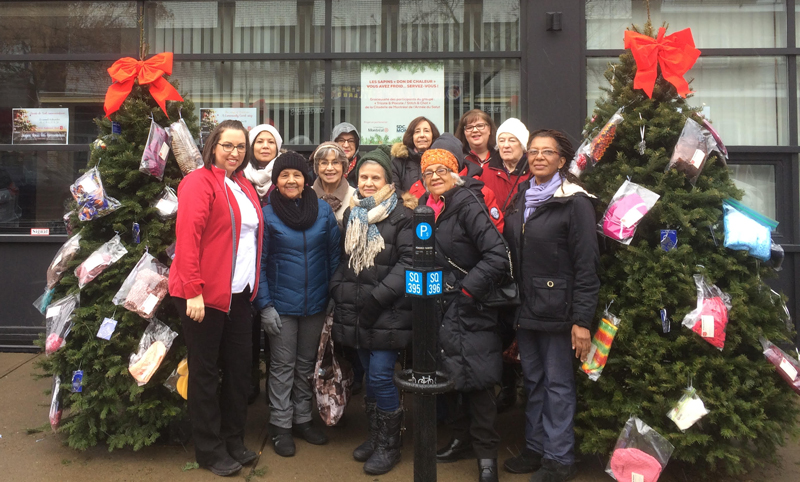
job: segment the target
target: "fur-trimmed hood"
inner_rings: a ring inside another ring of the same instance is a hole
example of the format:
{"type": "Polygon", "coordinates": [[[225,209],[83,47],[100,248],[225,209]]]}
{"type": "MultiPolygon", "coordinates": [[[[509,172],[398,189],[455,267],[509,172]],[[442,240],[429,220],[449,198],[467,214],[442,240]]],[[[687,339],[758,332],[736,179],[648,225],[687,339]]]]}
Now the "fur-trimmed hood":
{"type": "Polygon", "coordinates": [[[409,155],[408,147],[401,142],[396,142],[398,143],[393,144],[391,148],[391,156],[397,158],[408,159],[409,155]]]}

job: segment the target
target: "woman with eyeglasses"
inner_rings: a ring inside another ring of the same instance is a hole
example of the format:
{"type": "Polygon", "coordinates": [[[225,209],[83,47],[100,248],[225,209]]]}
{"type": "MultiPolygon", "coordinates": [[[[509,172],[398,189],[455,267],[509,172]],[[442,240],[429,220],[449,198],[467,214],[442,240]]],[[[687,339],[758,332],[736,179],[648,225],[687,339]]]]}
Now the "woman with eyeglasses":
{"type": "Polygon", "coordinates": [[[475,164],[480,167],[484,167],[489,162],[492,157],[499,158],[495,150],[496,142],[495,136],[496,126],[493,119],[485,112],[479,109],[473,109],[463,114],[456,128],[456,132],[455,136],[460,140],[464,148],[465,156],[465,160],[475,164]]]}
{"type": "Polygon", "coordinates": [[[188,404],[197,463],[219,476],[231,475],[256,458],[256,453],[246,448],[243,442],[251,368],[252,319],[250,303],[258,290],[261,253],[261,240],[264,224],[257,192],[242,173],[251,155],[246,130],[239,121],[224,120],[210,133],[203,152],[204,167],[191,172],[181,182],[178,189],[179,208],[176,226],[176,254],[170,269],[169,291],[181,319],[182,331],[188,351],[188,404]]]}
{"type": "Polygon", "coordinates": [[[262,209],[265,225],[262,246],[259,286],[254,305],[260,313],[262,327],[269,337],[270,357],[269,377],[267,384],[270,408],[269,429],[275,452],[280,456],[289,457],[295,454],[294,434],[311,444],[320,445],[327,443],[327,435],[312,423],[312,391],[311,380],[329,299],[328,288],[329,282],[340,261],[340,231],[330,205],[318,197],[310,186],[305,157],[290,150],[277,158],[271,180],[276,187],[269,195],[269,204],[262,209]]]}
{"type": "Polygon", "coordinates": [[[347,181],[345,177],[348,162],[345,152],[334,142],[322,142],[312,153],[310,158],[317,177],[312,187],[319,198],[328,202],[333,211],[340,228],[342,228],[342,220],[345,210],[349,207],[351,199],[356,190],[347,181]]]}
{"type": "Polygon", "coordinates": [[[420,161],[423,154],[440,135],[439,130],[429,119],[421,116],[414,119],[410,122],[403,136],[402,142],[396,143],[391,147],[391,159],[394,184],[398,192],[408,192],[418,199],[426,192],[421,179],[420,161]]]}
{"type": "Polygon", "coordinates": [[[435,231],[436,263],[443,273],[443,296],[441,300],[441,321],[438,335],[440,367],[454,383],[456,392],[445,395],[448,406],[448,423],[452,437],[448,445],[437,452],[437,462],[448,462],[475,457],[478,461],[480,482],[497,482],[497,447],[500,439],[495,426],[496,414],[494,387],[501,379],[501,342],[498,332],[498,312],[479,303],[509,271],[509,263],[502,239],[483,203],[480,182],[470,178],[460,178],[457,173],[459,167],[455,156],[445,149],[431,149],[422,154],[422,176],[428,191],[419,201],[435,212],[435,231]]]}
{"type": "Polygon", "coordinates": [[[594,202],[596,198],[584,190],[568,169],[568,160],[574,157],[573,146],[563,133],[553,130],[540,130],[533,132],[527,152],[527,163],[534,178],[521,184],[519,192],[506,214],[504,233],[512,253],[512,261],[519,275],[521,301],[516,325],[519,351],[527,396],[525,436],[525,447],[519,456],[506,460],[504,467],[511,473],[535,472],[531,481],[565,481],[575,477],[573,420],[576,408],[576,390],[574,376],[573,357],[585,362],[590,348],[590,328],[594,317],[600,285],[598,275],[599,259],[594,202]]]}

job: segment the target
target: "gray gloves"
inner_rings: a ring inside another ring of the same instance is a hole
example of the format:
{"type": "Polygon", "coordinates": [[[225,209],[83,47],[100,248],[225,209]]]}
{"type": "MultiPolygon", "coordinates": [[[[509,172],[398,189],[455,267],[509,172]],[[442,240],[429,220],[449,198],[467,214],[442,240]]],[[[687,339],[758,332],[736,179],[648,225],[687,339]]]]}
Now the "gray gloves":
{"type": "Polygon", "coordinates": [[[270,336],[277,336],[280,332],[282,325],[280,318],[280,316],[272,305],[269,305],[262,310],[260,314],[262,329],[270,336]]]}

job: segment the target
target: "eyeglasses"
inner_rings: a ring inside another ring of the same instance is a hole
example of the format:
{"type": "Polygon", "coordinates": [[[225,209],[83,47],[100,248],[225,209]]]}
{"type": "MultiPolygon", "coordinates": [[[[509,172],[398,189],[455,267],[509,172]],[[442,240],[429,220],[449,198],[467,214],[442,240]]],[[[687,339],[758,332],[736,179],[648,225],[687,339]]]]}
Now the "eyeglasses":
{"type": "Polygon", "coordinates": [[[334,167],[338,165],[341,165],[341,162],[337,161],[326,161],[324,160],[319,162],[319,165],[320,169],[327,169],[327,168],[332,166],[334,167]]]}
{"type": "Polygon", "coordinates": [[[341,145],[345,145],[349,144],[354,146],[356,142],[355,138],[340,138],[336,140],[337,143],[341,145]]]}
{"type": "Polygon", "coordinates": [[[488,124],[484,123],[477,123],[479,124],[468,125],[464,127],[464,131],[467,132],[474,131],[472,130],[481,132],[485,130],[488,124]]]}
{"type": "Polygon", "coordinates": [[[222,147],[223,151],[228,153],[233,152],[234,148],[239,152],[246,152],[246,144],[242,144],[234,145],[230,143],[218,143],[219,146],[222,147]]]}
{"type": "Polygon", "coordinates": [[[423,179],[427,181],[428,180],[432,177],[435,172],[438,177],[442,178],[448,174],[449,172],[453,172],[450,169],[442,167],[442,168],[437,169],[434,171],[426,171],[422,173],[422,175],[423,179]]]}
{"type": "Polygon", "coordinates": [[[550,149],[540,150],[536,149],[532,149],[527,151],[528,156],[534,158],[538,157],[540,153],[546,158],[553,158],[558,156],[558,152],[550,149]]]}

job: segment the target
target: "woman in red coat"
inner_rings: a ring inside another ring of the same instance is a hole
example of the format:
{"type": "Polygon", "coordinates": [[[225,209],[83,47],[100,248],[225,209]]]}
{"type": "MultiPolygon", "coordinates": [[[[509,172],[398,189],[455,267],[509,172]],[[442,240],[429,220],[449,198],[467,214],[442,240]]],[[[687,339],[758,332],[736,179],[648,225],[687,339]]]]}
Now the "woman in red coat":
{"type": "Polygon", "coordinates": [[[239,121],[226,120],[219,124],[209,136],[203,154],[204,166],[187,175],[178,187],[179,209],[176,227],[176,254],[170,270],[169,291],[181,317],[183,333],[188,350],[188,403],[197,463],[219,476],[232,475],[256,458],[256,453],[247,449],[243,442],[251,368],[252,319],[250,303],[257,292],[263,222],[258,194],[242,172],[252,156],[252,149],[247,141],[247,131],[239,121]],[[222,371],[222,385],[218,395],[220,367],[222,371]]]}

